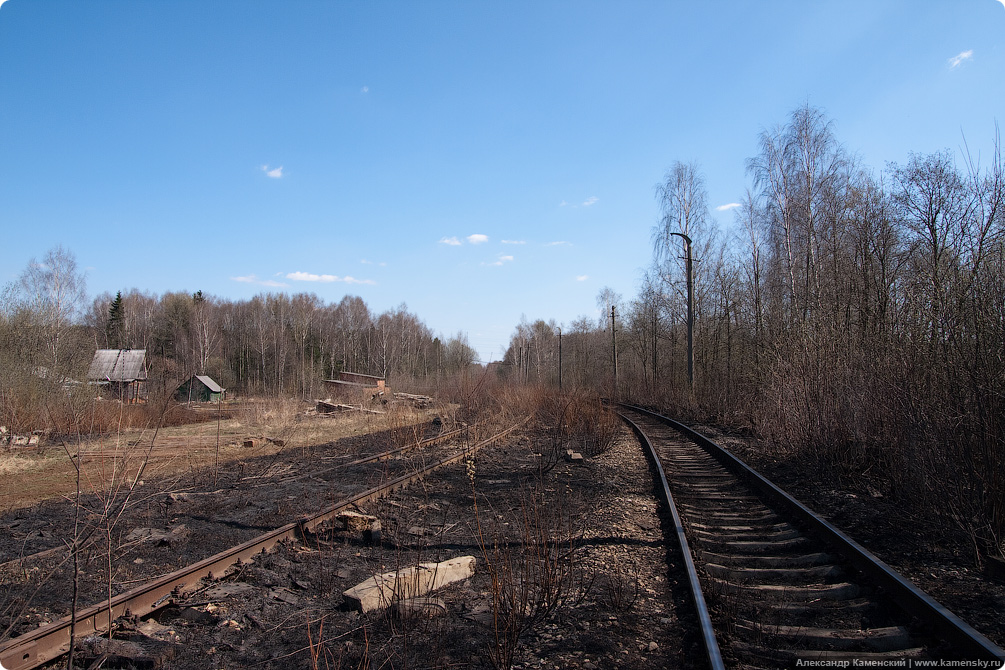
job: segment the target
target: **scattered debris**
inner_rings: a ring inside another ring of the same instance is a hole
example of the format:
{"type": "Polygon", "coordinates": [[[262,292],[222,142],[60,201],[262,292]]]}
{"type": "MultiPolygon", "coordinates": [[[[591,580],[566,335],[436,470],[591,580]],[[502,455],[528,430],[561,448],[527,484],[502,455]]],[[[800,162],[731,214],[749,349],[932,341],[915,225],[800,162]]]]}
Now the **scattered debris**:
{"type": "Polygon", "coordinates": [[[342,525],[342,529],[349,532],[361,532],[363,541],[374,544],[380,543],[381,539],[382,525],[377,517],[352,511],[346,511],[339,514],[337,518],[342,525]]]}
{"type": "Polygon", "coordinates": [[[130,542],[134,541],[139,542],[156,542],[159,546],[166,545],[173,545],[185,539],[189,536],[190,532],[185,524],[179,524],[166,530],[144,527],[136,528],[126,535],[125,540],[130,542]]]}
{"type": "Polygon", "coordinates": [[[316,403],[316,412],[319,414],[329,414],[347,411],[360,412],[374,414],[385,414],[385,412],[366,408],[358,406],[341,403],[335,403],[327,401],[318,400],[316,403]]]}
{"type": "Polygon", "coordinates": [[[434,404],[434,400],[431,396],[413,394],[400,392],[396,392],[392,394],[395,399],[409,401],[416,409],[424,409],[430,407],[434,404]]]}
{"type": "Polygon", "coordinates": [[[211,601],[223,601],[238,595],[244,594],[255,590],[255,587],[250,584],[242,582],[230,582],[218,584],[201,593],[201,597],[211,601]]]}
{"type": "Polygon", "coordinates": [[[281,601],[294,606],[299,606],[303,599],[285,587],[277,587],[269,590],[268,597],[281,601]]]}

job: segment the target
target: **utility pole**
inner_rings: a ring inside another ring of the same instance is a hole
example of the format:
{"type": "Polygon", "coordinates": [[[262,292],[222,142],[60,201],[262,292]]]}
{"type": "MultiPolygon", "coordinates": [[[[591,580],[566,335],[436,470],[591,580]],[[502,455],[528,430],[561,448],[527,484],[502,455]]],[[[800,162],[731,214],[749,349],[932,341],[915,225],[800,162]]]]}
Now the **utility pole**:
{"type": "Polygon", "coordinates": [[[561,391],[563,387],[562,362],[562,331],[560,326],[558,329],[558,367],[559,389],[561,391]]]}
{"type": "Polygon", "coordinates": [[[693,394],[694,386],[694,380],[693,331],[694,322],[693,277],[692,252],[692,241],[688,236],[682,233],[669,233],[672,235],[681,237],[684,241],[685,249],[686,273],[687,299],[687,362],[689,389],[693,394]]]}
{"type": "Polygon", "coordinates": [[[614,396],[616,400],[619,396],[618,391],[618,371],[617,348],[616,329],[615,306],[612,305],[611,310],[611,321],[612,335],[613,357],[614,381],[614,396]]]}

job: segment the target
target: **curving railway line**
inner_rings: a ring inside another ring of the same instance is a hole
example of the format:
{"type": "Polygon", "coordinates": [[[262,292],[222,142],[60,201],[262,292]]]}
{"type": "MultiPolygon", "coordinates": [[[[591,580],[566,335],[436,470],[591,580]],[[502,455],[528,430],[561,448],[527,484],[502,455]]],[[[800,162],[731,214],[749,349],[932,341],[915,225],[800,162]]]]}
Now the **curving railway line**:
{"type": "Polygon", "coordinates": [[[683,425],[639,407],[621,405],[621,414],[643,444],[659,480],[689,578],[692,597],[710,667],[815,667],[824,666],[921,667],[928,662],[951,663],[958,667],[997,667],[1005,661],[1005,652],[845,535],[711,441],[683,425]]]}

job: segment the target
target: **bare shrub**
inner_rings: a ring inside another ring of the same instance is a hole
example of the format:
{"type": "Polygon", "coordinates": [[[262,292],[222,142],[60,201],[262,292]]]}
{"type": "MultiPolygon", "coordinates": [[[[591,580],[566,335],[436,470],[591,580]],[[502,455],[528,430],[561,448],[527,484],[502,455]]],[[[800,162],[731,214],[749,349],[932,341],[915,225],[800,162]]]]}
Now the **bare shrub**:
{"type": "MultiPolygon", "coordinates": [[[[493,618],[491,638],[486,642],[485,657],[495,669],[511,668],[521,638],[535,626],[553,614],[571,597],[576,597],[584,588],[578,576],[581,572],[576,565],[577,549],[571,516],[560,505],[556,507],[545,500],[543,486],[539,484],[536,490],[522,490],[515,513],[507,523],[505,515],[497,515],[489,542],[484,538],[482,522],[478,517],[477,496],[475,505],[482,559],[490,578],[490,595],[493,618]],[[507,528],[515,528],[519,536],[511,537],[507,528]]],[[[473,479],[473,464],[469,463],[469,475],[473,479]]]]}

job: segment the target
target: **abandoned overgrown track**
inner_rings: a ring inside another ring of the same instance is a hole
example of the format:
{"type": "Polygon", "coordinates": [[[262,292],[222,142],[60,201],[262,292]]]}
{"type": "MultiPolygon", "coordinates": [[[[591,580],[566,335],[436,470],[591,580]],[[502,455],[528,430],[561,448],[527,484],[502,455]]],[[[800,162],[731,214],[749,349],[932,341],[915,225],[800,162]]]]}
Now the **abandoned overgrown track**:
{"type": "MultiPolygon", "coordinates": [[[[236,492],[265,487],[278,487],[305,480],[325,481],[321,479],[332,474],[376,462],[394,461],[387,469],[380,471],[381,478],[395,477],[394,470],[408,471],[410,465],[403,458],[404,454],[457,439],[467,440],[469,427],[465,426],[424,438],[417,437],[403,446],[381,450],[366,456],[344,454],[340,456],[321,457],[322,462],[338,461],[333,465],[327,464],[322,467],[305,470],[298,468],[296,474],[290,474],[291,466],[279,467],[279,454],[273,457],[254,474],[245,473],[227,488],[209,492],[192,492],[187,489],[175,489],[163,492],[157,495],[172,503],[199,496],[228,494],[232,495],[236,492]]],[[[24,571],[37,566],[45,559],[64,558],[67,551],[66,546],[61,545],[8,559],[0,554],[0,579],[0,585],[5,575],[24,571]]],[[[93,537],[85,546],[90,547],[97,541],[93,537]]],[[[357,470],[354,475],[368,474],[357,470]]],[[[86,547],[78,545],[78,551],[86,547]]]]}
{"type": "MultiPolygon", "coordinates": [[[[200,579],[218,579],[258,554],[268,551],[284,540],[301,540],[348,508],[382,497],[418,481],[438,468],[456,463],[472,455],[482,447],[507,436],[523,424],[525,420],[485,439],[470,445],[467,431],[462,429],[338,465],[315,470],[303,476],[308,478],[361,464],[384,461],[400,456],[403,452],[462,437],[459,444],[447,449],[448,454],[427,462],[407,464],[391,475],[386,468],[379,473],[380,483],[365,490],[348,495],[319,513],[309,515],[202,560],[149,581],[142,586],[120,594],[106,601],[76,612],[73,616],[41,627],[0,644],[0,665],[7,670],[23,670],[37,667],[69,651],[72,624],[74,637],[78,639],[92,633],[107,630],[117,618],[126,615],[141,617],[170,604],[197,589],[200,579]]],[[[285,484],[302,478],[296,476],[285,478],[285,484]]],[[[356,482],[366,482],[365,478],[357,477],[356,482]]]]}
{"type": "Polygon", "coordinates": [[[965,661],[1005,661],[1005,652],[913,585],[873,555],[710,440],[683,425],[639,407],[622,405],[622,415],[648,450],[677,533],[691,585],[694,606],[711,668],[793,666],[799,661],[857,660],[880,663],[908,659],[949,659],[965,661]]]}

